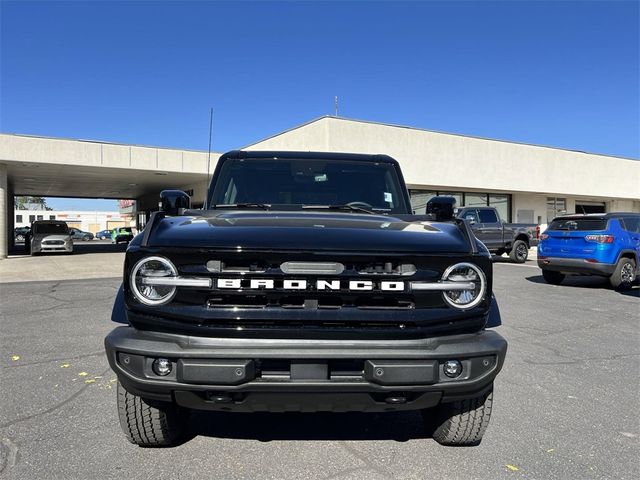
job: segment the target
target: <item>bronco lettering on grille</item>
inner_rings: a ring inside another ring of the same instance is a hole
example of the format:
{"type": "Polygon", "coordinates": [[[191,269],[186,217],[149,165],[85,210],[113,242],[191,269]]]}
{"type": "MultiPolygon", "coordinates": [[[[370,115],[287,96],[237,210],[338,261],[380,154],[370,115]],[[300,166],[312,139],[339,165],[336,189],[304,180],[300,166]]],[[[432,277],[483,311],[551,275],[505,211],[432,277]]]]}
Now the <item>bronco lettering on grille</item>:
{"type": "Polygon", "coordinates": [[[405,282],[401,281],[384,281],[362,280],[341,281],[339,280],[318,280],[314,282],[310,282],[306,280],[294,279],[286,279],[278,281],[271,279],[233,279],[217,278],[213,284],[216,289],[269,290],[275,289],[292,290],[343,291],[371,291],[375,290],[386,291],[405,291],[405,282]]]}

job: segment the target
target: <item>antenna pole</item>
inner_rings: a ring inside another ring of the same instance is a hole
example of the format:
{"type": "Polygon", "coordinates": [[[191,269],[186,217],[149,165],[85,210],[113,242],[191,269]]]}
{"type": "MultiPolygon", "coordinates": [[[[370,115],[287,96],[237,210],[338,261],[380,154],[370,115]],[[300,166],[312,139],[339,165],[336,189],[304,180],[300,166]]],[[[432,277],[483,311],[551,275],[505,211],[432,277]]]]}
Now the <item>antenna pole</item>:
{"type": "Polygon", "coordinates": [[[338,96],[335,96],[334,98],[335,116],[338,117],[338,100],[338,96]]]}
{"type": "Polygon", "coordinates": [[[210,165],[212,142],[212,133],[213,111],[213,106],[210,109],[209,134],[208,150],[207,163],[207,172],[205,188],[205,194],[204,209],[207,209],[208,203],[208,190],[210,179],[210,165]]]}

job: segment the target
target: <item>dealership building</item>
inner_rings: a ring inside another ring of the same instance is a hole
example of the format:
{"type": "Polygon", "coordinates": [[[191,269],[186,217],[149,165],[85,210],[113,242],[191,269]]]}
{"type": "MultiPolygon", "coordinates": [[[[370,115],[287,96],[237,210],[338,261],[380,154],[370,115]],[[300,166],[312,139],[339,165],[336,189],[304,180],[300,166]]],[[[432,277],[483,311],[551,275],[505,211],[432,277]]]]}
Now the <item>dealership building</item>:
{"type": "MultiPolygon", "coordinates": [[[[399,161],[417,214],[424,211],[427,200],[435,194],[454,195],[459,205],[495,206],[505,221],[546,225],[554,216],[566,213],[592,213],[622,211],[640,212],[640,161],[612,156],[432,131],[408,127],[333,117],[322,117],[247,146],[245,150],[319,151],[388,154],[399,161]]],[[[157,210],[159,192],[166,188],[180,188],[191,194],[195,206],[202,205],[205,196],[207,172],[213,169],[220,154],[198,151],[8,134],[0,134],[0,257],[5,257],[13,242],[13,195],[26,195],[128,199],[136,200],[131,212],[142,227],[150,211],[157,210]]]]}

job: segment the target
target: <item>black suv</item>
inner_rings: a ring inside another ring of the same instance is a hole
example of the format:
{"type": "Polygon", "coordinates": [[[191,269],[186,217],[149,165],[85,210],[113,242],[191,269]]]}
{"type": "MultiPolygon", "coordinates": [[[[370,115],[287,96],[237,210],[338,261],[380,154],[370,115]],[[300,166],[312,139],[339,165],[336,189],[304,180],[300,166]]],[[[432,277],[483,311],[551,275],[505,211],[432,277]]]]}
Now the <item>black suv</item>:
{"type": "Polygon", "coordinates": [[[116,299],[112,319],[122,325],[105,338],[107,357],[118,378],[118,406],[121,425],[128,440],[142,446],[170,445],[179,440],[185,425],[184,416],[192,409],[236,412],[287,411],[376,412],[421,409],[425,424],[435,440],[445,445],[475,445],[482,439],[492,410],[493,381],[503,365],[508,343],[489,327],[501,325],[499,312],[492,294],[492,262],[487,248],[475,238],[466,221],[453,216],[453,197],[436,197],[429,202],[427,215],[412,215],[408,193],[397,162],[388,156],[294,152],[240,152],[225,153],[218,162],[204,210],[189,210],[189,196],[176,190],[161,193],[162,210],[153,214],[144,231],[129,244],[125,259],[123,285],[116,299]]]}

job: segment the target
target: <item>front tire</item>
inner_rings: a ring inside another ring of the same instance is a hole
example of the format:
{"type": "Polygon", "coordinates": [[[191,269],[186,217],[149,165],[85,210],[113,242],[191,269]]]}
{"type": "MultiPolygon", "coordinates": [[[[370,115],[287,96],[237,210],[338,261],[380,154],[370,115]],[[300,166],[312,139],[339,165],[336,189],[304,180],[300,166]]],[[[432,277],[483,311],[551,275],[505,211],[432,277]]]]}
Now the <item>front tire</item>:
{"type": "Polygon", "coordinates": [[[493,398],[493,385],[488,391],[478,397],[442,404],[432,409],[423,410],[422,414],[426,425],[432,434],[432,438],[441,445],[450,446],[474,446],[480,443],[488,426],[492,410],[493,398]]]}
{"type": "Polygon", "coordinates": [[[632,258],[624,257],[619,260],[619,261],[614,272],[609,279],[610,283],[614,289],[627,290],[631,288],[636,277],[636,263],[632,258]]]}
{"type": "Polygon", "coordinates": [[[512,261],[516,263],[523,263],[527,260],[529,247],[525,241],[521,240],[516,240],[513,245],[511,250],[509,254],[512,261]]]}
{"type": "Polygon", "coordinates": [[[545,281],[550,284],[557,285],[561,284],[565,277],[564,273],[554,271],[546,270],[542,270],[542,274],[545,281]]]}
{"type": "Polygon", "coordinates": [[[120,424],[125,435],[131,443],[144,447],[160,447],[174,445],[182,436],[186,429],[187,418],[185,412],[172,403],[152,402],[130,393],[118,382],[117,389],[117,401],[120,424]]]}

